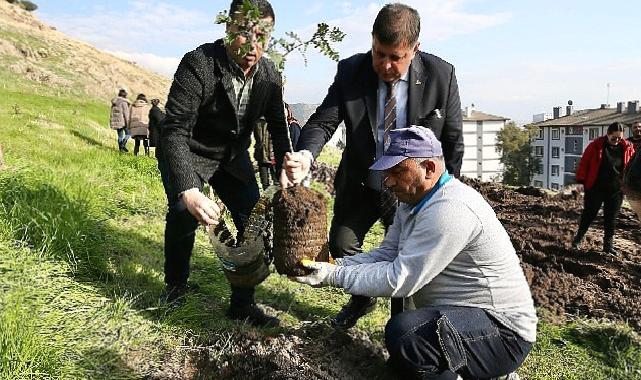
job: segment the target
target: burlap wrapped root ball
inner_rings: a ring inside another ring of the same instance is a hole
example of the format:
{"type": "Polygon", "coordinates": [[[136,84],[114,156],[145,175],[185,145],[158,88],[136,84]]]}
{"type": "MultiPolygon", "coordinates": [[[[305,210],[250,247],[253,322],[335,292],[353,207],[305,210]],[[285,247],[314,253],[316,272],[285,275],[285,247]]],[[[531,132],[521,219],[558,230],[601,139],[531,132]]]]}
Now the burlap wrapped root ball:
{"type": "Polygon", "coordinates": [[[329,254],[327,238],[327,205],[324,195],[314,190],[300,186],[296,186],[279,191],[274,195],[273,204],[274,248],[273,247],[274,264],[279,274],[291,276],[301,276],[311,272],[300,264],[300,260],[329,261],[329,254]]]}

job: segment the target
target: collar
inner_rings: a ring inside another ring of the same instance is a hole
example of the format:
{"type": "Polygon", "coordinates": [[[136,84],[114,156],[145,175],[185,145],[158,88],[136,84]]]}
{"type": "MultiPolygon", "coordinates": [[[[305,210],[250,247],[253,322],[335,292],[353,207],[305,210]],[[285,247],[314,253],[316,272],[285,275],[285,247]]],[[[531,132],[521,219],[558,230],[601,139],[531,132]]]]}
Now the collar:
{"type": "Polygon", "coordinates": [[[423,197],[419,203],[414,206],[409,215],[416,215],[433,196],[434,194],[450,180],[453,178],[446,169],[440,177],[436,185],[423,197]]]}

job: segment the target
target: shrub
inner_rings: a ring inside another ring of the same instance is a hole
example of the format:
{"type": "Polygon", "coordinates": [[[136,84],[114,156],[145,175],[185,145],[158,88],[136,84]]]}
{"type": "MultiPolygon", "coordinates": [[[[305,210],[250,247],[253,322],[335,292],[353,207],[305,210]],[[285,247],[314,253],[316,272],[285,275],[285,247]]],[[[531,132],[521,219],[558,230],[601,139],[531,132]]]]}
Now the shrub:
{"type": "Polygon", "coordinates": [[[34,3],[30,1],[26,0],[21,0],[20,3],[21,7],[28,11],[33,11],[37,10],[38,6],[34,3]]]}

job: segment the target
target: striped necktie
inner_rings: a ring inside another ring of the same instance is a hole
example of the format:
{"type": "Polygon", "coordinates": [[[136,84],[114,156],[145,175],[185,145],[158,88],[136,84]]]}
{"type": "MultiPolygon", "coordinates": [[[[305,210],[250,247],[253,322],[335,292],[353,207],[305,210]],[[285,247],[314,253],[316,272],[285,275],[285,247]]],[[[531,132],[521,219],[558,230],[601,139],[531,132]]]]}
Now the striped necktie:
{"type": "MultiPolygon", "coordinates": [[[[393,82],[385,82],[387,88],[384,112],[384,120],[383,124],[384,128],[383,137],[383,154],[388,148],[390,144],[389,132],[396,128],[396,104],[395,89],[398,81],[393,82]]],[[[382,183],[381,185],[380,204],[381,218],[386,227],[392,224],[395,212],[398,204],[398,200],[395,194],[382,183]]]]}
{"type": "Polygon", "coordinates": [[[384,147],[383,151],[385,152],[389,146],[390,143],[389,138],[389,132],[396,128],[396,101],[395,92],[397,81],[394,82],[385,82],[387,88],[385,101],[384,114],[384,122],[383,124],[384,128],[383,139],[384,147]]]}

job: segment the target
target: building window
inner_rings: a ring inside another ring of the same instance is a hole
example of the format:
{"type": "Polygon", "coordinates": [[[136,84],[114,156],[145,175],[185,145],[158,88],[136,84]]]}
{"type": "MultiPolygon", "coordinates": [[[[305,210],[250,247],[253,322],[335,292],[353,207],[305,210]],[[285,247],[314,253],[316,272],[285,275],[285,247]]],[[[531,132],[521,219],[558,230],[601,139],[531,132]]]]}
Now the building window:
{"type": "Polygon", "coordinates": [[[600,136],[600,133],[599,128],[590,128],[589,131],[589,140],[591,141],[595,139],[600,136]]]}
{"type": "Polygon", "coordinates": [[[579,141],[575,140],[573,142],[573,152],[578,153],[578,142],[579,141]]]}
{"type": "Polygon", "coordinates": [[[537,139],[540,140],[544,139],[544,131],[543,127],[539,127],[539,133],[537,139]]]}
{"type": "Polygon", "coordinates": [[[560,154],[560,148],[558,147],[552,147],[552,154],[551,152],[552,158],[559,158],[560,154]]]}
{"type": "Polygon", "coordinates": [[[570,135],[579,136],[583,135],[583,127],[577,126],[579,127],[566,127],[566,135],[570,135]]]}
{"type": "Polygon", "coordinates": [[[559,165],[552,165],[551,168],[551,176],[559,176],[559,165]]]}
{"type": "Polygon", "coordinates": [[[534,186],[537,187],[541,188],[542,186],[543,188],[543,182],[541,181],[536,181],[535,179],[534,184],[534,186]]]}
{"type": "Polygon", "coordinates": [[[537,170],[538,174],[543,174],[544,172],[544,167],[542,163],[539,163],[538,166],[537,170]]]}
{"type": "Polygon", "coordinates": [[[573,170],[575,173],[577,168],[578,162],[578,160],[573,160],[573,170]]]}
{"type": "Polygon", "coordinates": [[[543,146],[535,146],[535,156],[540,157],[542,157],[544,152],[543,146]]]}
{"type": "Polygon", "coordinates": [[[560,132],[559,128],[553,128],[551,131],[551,139],[555,140],[559,140],[560,138],[560,132]]]}
{"type": "Polygon", "coordinates": [[[559,184],[557,183],[552,183],[551,186],[552,189],[555,190],[559,190],[559,184]]]}

